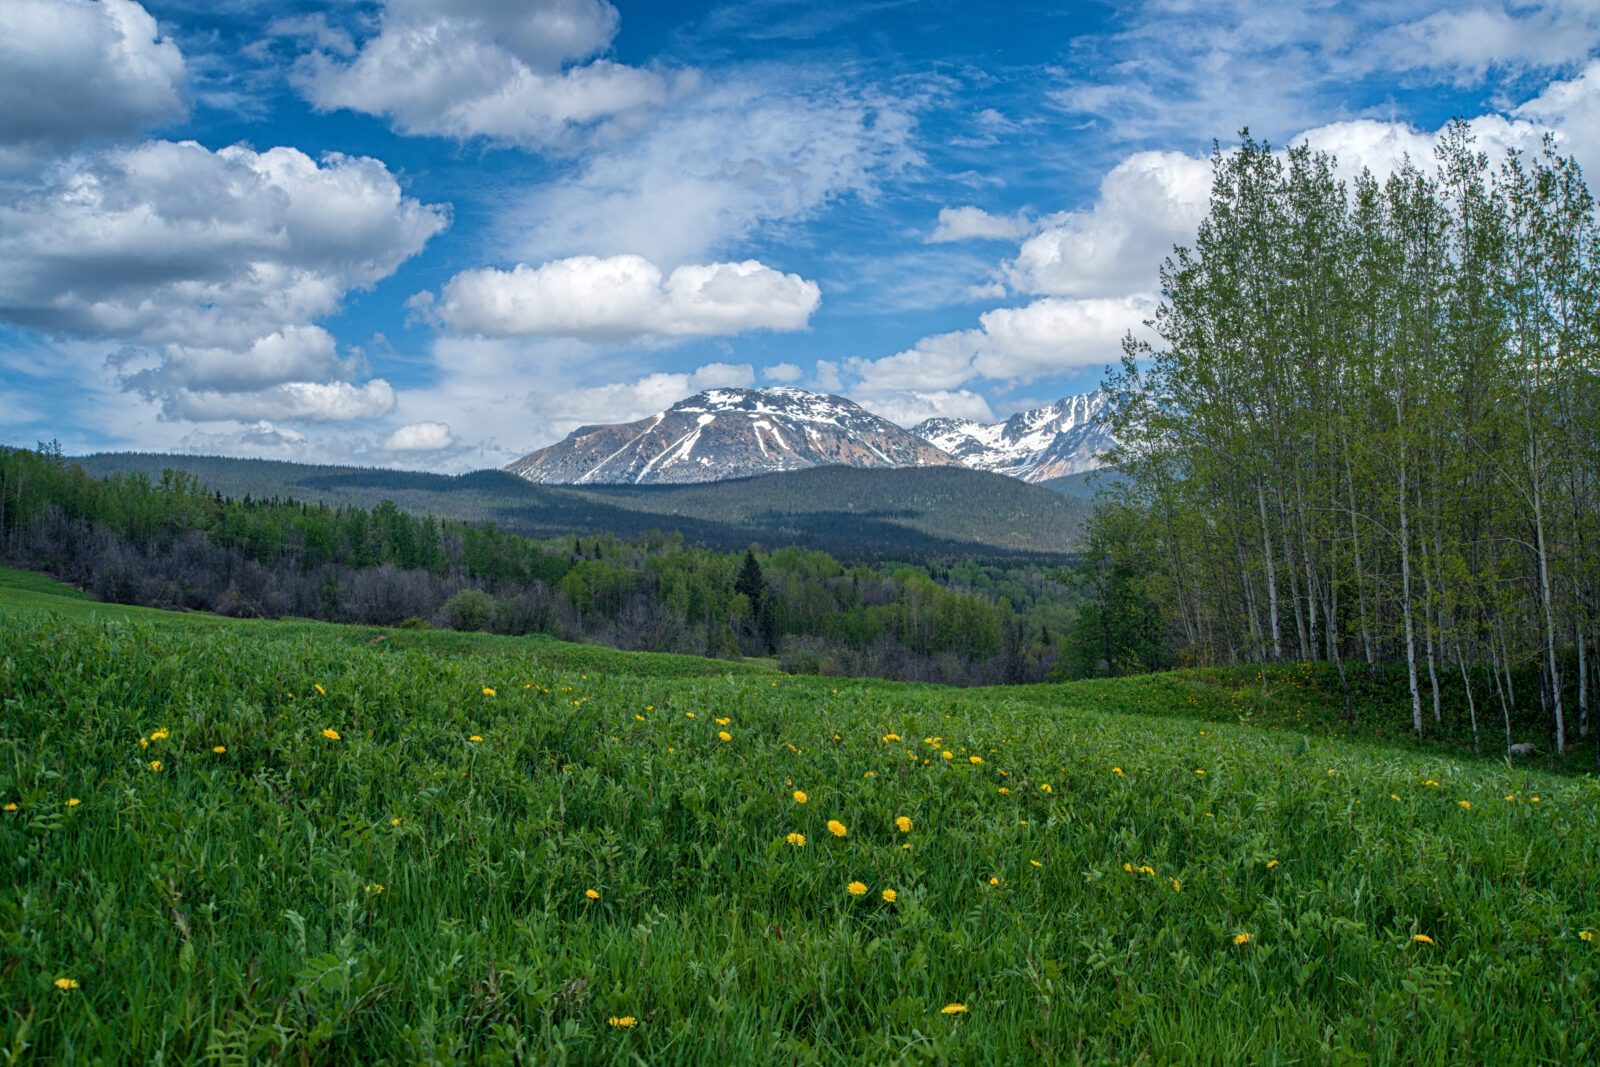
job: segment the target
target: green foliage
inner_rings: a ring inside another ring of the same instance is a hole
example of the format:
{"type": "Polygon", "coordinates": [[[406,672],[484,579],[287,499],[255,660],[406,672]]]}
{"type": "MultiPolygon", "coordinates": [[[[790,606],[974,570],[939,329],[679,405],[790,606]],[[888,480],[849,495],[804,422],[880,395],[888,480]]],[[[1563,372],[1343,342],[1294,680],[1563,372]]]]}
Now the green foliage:
{"type": "Polygon", "coordinates": [[[1205,689],[1186,672],[1033,689],[967,690],[786,677],[724,663],[476,635],[229,620],[95,605],[33,586],[0,594],[0,804],[1,900],[0,1046],[36,1061],[557,1062],[866,1062],[1591,1062],[1599,1050],[1600,945],[1579,936],[1600,926],[1588,848],[1600,827],[1600,784],[1450,755],[1328,740],[1292,730],[1196,720],[1183,697],[1205,689]]]}

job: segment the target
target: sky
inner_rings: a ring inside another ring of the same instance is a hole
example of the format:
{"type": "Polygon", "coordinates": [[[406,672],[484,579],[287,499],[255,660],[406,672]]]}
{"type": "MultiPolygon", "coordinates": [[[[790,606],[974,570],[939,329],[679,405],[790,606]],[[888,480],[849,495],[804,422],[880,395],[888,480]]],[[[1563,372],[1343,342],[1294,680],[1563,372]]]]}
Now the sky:
{"type": "Polygon", "coordinates": [[[189,452],[452,471],[499,465],[587,424],[635,420],[707,387],[790,385],[844,395],[905,426],[936,414],[988,421],[1094,387],[1155,308],[1161,258],[1191,239],[1206,209],[1211,149],[1252,136],[1335,152],[1346,175],[1427,160],[1444,124],[1465,117],[1490,155],[1536,150],[1547,133],[1594,173],[1600,158],[1600,1],[1271,0],[973,4],[962,0],[342,0],[0,0],[0,442],[22,446],[57,438],[70,453],[111,450],[189,452]]]}

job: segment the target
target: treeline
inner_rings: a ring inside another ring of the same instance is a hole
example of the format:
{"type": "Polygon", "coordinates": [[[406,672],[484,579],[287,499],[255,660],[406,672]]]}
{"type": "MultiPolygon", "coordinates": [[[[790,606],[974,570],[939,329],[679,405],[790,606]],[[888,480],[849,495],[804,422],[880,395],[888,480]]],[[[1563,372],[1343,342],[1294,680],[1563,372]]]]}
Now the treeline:
{"type": "Polygon", "coordinates": [[[1382,182],[1367,172],[1348,185],[1336,178],[1334,158],[1301,147],[1281,154],[1247,137],[1237,151],[1215,154],[1210,210],[1192,249],[1178,249],[1164,266],[1155,347],[1127,341],[1122,369],[1109,380],[1120,401],[1112,426],[1122,445],[1114,459],[1130,480],[1103,502],[1091,531],[1091,600],[1081,630],[1099,639],[1103,665],[1128,670],[1172,665],[1324,660],[1346,670],[1404,670],[1412,730],[1436,731],[1451,704],[1469,717],[1472,734],[1509,727],[1517,705],[1542,707],[1556,751],[1593,731],[1596,608],[1600,590],[1600,261],[1594,205],[1577,164],[1553,150],[1490,161],[1461,122],[1448,130],[1432,164],[1407,163],[1382,182]]]}
{"type": "Polygon", "coordinates": [[[824,553],[791,548],[739,554],[685,546],[680,536],[655,533],[634,542],[604,535],[538,541],[478,525],[409,514],[386,502],[372,508],[224,497],[181,471],[168,470],[157,480],[135,473],[96,479],[63,458],[55,447],[0,450],[0,548],[10,561],[83,586],[107,601],[261,617],[292,616],[383,625],[428,625],[599,642],[621,648],[729,657],[774,655],[789,670],[972,684],[1043,680],[1055,664],[1074,598],[1068,576],[1052,568],[960,562],[924,567],[843,564],[824,553]]]}

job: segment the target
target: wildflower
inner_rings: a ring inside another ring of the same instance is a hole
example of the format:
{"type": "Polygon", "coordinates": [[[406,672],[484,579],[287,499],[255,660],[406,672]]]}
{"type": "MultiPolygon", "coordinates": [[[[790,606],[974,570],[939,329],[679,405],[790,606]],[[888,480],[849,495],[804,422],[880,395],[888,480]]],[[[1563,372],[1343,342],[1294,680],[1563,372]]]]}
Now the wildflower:
{"type": "Polygon", "coordinates": [[[695,712],[685,712],[685,717],[689,719],[695,719],[697,716],[695,712]]]}
{"type": "Polygon", "coordinates": [[[1030,859],[1030,865],[1036,868],[1042,868],[1043,864],[1036,859],[1030,859]]]}
{"type": "Polygon", "coordinates": [[[1472,804],[1467,800],[1463,799],[1458,801],[1458,806],[1464,810],[1470,810],[1472,804]]]}
{"type": "Polygon", "coordinates": [[[212,747],[212,752],[215,754],[225,754],[227,750],[225,746],[221,745],[217,745],[212,747]]]}
{"type": "Polygon", "coordinates": [[[883,743],[892,743],[900,741],[901,739],[900,735],[891,732],[884,735],[881,739],[883,743]]]}
{"type": "Polygon", "coordinates": [[[385,888],[383,884],[379,883],[369,883],[364,886],[364,891],[371,895],[377,895],[383,893],[385,888]]]}
{"type": "Polygon", "coordinates": [[[791,832],[786,837],[787,844],[797,847],[804,847],[806,843],[806,838],[804,834],[796,832],[791,832]]]}
{"type": "Polygon", "coordinates": [[[401,819],[399,816],[391,818],[390,823],[390,827],[398,827],[401,823],[401,819]]]}
{"type": "Polygon", "coordinates": [[[1237,946],[1246,944],[1251,941],[1251,935],[1246,932],[1239,932],[1232,938],[1232,943],[1237,946]]]}
{"type": "Polygon", "coordinates": [[[1274,858],[1267,862],[1266,867],[1269,871],[1275,868],[1279,865],[1279,859],[1274,858]]]}
{"type": "Polygon", "coordinates": [[[1505,802],[1514,802],[1515,798],[1514,794],[1509,794],[1504,797],[1505,802]]]}
{"type": "Polygon", "coordinates": [[[497,694],[495,689],[491,687],[483,687],[481,691],[482,695],[492,697],[496,696],[497,694]]]}
{"type": "Polygon", "coordinates": [[[1390,796],[1392,801],[1400,801],[1401,798],[1397,794],[1391,793],[1390,796]]]}
{"type": "Polygon", "coordinates": [[[161,760],[157,759],[149,762],[148,766],[150,771],[158,773],[164,768],[161,760]]]}
{"type": "Polygon", "coordinates": [[[1430,778],[1423,782],[1424,787],[1429,787],[1438,788],[1440,783],[1430,778]]]}
{"type": "Polygon", "coordinates": [[[1536,804],[1541,803],[1541,798],[1536,795],[1531,797],[1530,798],[1530,803],[1536,804]]]}
{"type": "Polygon", "coordinates": [[[1047,794],[1053,794],[1053,789],[1049,783],[1042,783],[1040,786],[1041,791],[1047,794]]]}
{"type": "Polygon", "coordinates": [[[66,802],[66,806],[70,808],[75,808],[81,804],[81,800],[75,797],[71,797],[66,802]]]}
{"type": "Polygon", "coordinates": [[[1585,930],[1580,931],[1578,935],[1580,939],[1586,942],[1593,942],[1596,938],[1596,933],[1592,930],[1585,929],[1585,930]]]}
{"type": "Polygon", "coordinates": [[[64,992],[80,989],[80,985],[77,980],[69,977],[57,977],[53,983],[56,988],[64,992]]]}
{"type": "Polygon", "coordinates": [[[1433,940],[1428,934],[1418,933],[1413,935],[1412,940],[1417,943],[1430,945],[1435,944],[1433,940]]]}
{"type": "Polygon", "coordinates": [[[148,748],[149,742],[149,738],[145,737],[141,737],[139,741],[140,748],[148,748]]]}
{"type": "Polygon", "coordinates": [[[871,770],[864,772],[863,777],[865,779],[872,779],[877,777],[877,772],[871,770]]]}
{"type": "Polygon", "coordinates": [[[1129,874],[1133,873],[1134,869],[1131,863],[1125,862],[1123,866],[1124,871],[1129,874]]]}
{"type": "Polygon", "coordinates": [[[715,717],[714,722],[718,725],[725,726],[731,723],[731,717],[715,717]]]}
{"type": "Polygon", "coordinates": [[[593,888],[586,888],[584,894],[587,899],[591,901],[597,901],[601,899],[601,895],[599,891],[593,888]]]}
{"type": "Polygon", "coordinates": [[[481,743],[483,738],[479,735],[472,735],[467,739],[472,743],[481,743]]]}
{"type": "Polygon", "coordinates": [[[1198,776],[1203,776],[1207,773],[1202,769],[1198,769],[1198,768],[1194,770],[1194,774],[1198,776]]]}
{"type": "Polygon", "coordinates": [[[1113,766],[1110,772],[1119,777],[1123,777],[1124,773],[1120,766],[1113,766]]]}
{"type": "Polygon", "coordinates": [[[1209,819],[1215,819],[1214,813],[1210,812],[1204,812],[1202,817],[1209,819]]]}
{"type": "Polygon", "coordinates": [[[997,876],[991,876],[987,883],[992,887],[999,887],[1001,883],[997,876]]]}
{"type": "Polygon", "coordinates": [[[18,811],[19,809],[17,804],[13,802],[8,802],[3,809],[6,813],[12,813],[18,811]]]}
{"type": "Polygon", "coordinates": [[[1176,893],[1181,892],[1182,884],[1180,880],[1174,877],[1171,881],[1172,890],[1176,893]]]}
{"type": "Polygon", "coordinates": [[[808,794],[801,790],[795,790],[792,795],[794,802],[798,804],[804,804],[808,802],[808,794]]]}
{"type": "Polygon", "coordinates": [[[321,736],[329,740],[336,741],[342,740],[341,736],[337,730],[330,728],[326,728],[321,731],[321,736]]]}
{"type": "Polygon", "coordinates": [[[895,823],[900,832],[909,833],[913,827],[913,821],[908,817],[904,816],[900,816],[895,819],[895,823]]]}
{"type": "Polygon", "coordinates": [[[724,730],[725,731],[719,731],[717,737],[724,742],[730,742],[732,738],[730,733],[724,730]]]}
{"type": "Polygon", "coordinates": [[[944,759],[949,760],[953,759],[953,753],[949,750],[941,750],[941,757],[944,759]]]}
{"type": "Polygon", "coordinates": [[[867,886],[863,883],[859,881],[852,881],[846,885],[846,891],[853,896],[863,896],[867,891],[867,886]]]}
{"type": "Polygon", "coordinates": [[[151,733],[150,740],[162,740],[166,739],[170,736],[169,731],[165,728],[161,728],[151,733]]]}
{"type": "Polygon", "coordinates": [[[608,1019],[608,1025],[614,1028],[629,1029],[636,1027],[638,1022],[636,1018],[630,1015],[623,1016],[613,1016],[608,1019]]]}
{"type": "Polygon", "coordinates": [[[640,722],[646,722],[644,716],[635,713],[634,717],[635,721],[640,722]]]}
{"type": "Polygon", "coordinates": [[[1008,795],[1010,791],[1008,787],[1002,786],[998,788],[998,793],[1001,795],[1008,795]]]}
{"type": "Polygon", "coordinates": [[[322,685],[315,683],[313,687],[319,695],[326,696],[326,691],[322,685]]]}
{"type": "Polygon", "coordinates": [[[955,1002],[946,1005],[940,1009],[942,1014],[951,1015],[964,1014],[968,1012],[967,1006],[963,1003],[955,1002]]]}
{"type": "Polygon", "coordinates": [[[826,827],[833,836],[844,838],[848,833],[847,828],[843,823],[836,820],[830,820],[826,823],[826,827]]]}
{"type": "Polygon", "coordinates": [[[1153,868],[1148,865],[1141,865],[1137,870],[1142,874],[1153,877],[1155,873],[1153,868]]]}

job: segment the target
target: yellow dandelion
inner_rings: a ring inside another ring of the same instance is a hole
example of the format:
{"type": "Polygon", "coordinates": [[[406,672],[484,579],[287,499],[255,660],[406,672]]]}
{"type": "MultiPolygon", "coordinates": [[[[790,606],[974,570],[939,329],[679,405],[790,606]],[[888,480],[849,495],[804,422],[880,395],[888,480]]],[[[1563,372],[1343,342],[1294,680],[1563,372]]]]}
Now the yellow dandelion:
{"type": "Polygon", "coordinates": [[[1413,942],[1429,945],[1433,945],[1434,941],[1428,934],[1418,933],[1412,936],[1413,942]]]}
{"type": "Polygon", "coordinates": [[[646,722],[644,716],[635,713],[634,717],[635,721],[640,722],[646,722]]]}
{"type": "Polygon", "coordinates": [[[969,758],[969,763],[973,765],[979,765],[985,762],[984,761],[981,756],[975,755],[971,755],[969,758]]]}
{"type": "Polygon", "coordinates": [[[884,735],[880,740],[884,743],[892,743],[900,741],[901,739],[899,734],[890,732],[884,735]]]}
{"type": "Polygon", "coordinates": [[[941,757],[946,760],[950,760],[954,758],[954,754],[949,750],[941,750],[941,757]]]}
{"type": "Polygon", "coordinates": [[[689,719],[695,719],[697,716],[695,712],[685,712],[685,717],[689,719]]]}
{"type": "Polygon", "coordinates": [[[808,794],[802,790],[795,790],[792,794],[793,801],[798,804],[806,804],[809,799],[808,794]]]}
{"type": "Polygon", "coordinates": [[[1423,785],[1426,787],[1439,788],[1439,783],[1435,780],[1430,778],[1424,780],[1423,785]]]}
{"type": "Polygon", "coordinates": [[[401,824],[402,820],[400,817],[392,817],[389,823],[391,827],[397,827],[401,824]]]}
{"type": "Polygon", "coordinates": [[[1110,772],[1119,777],[1123,777],[1124,775],[1123,769],[1119,766],[1113,766],[1110,772]]]}
{"type": "Polygon", "coordinates": [[[315,683],[313,687],[319,695],[326,696],[326,691],[322,685],[315,683]]]}
{"type": "Polygon", "coordinates": [[[148,767],[151,772],[160,772],[163,768],[163,764],[160,759],[149,761],[148,767]]]}
{"type": "Polygon", "coordinates": [[[53,983],[54,987],[64,992],[76,990],[80,988],[79,982],[75,979],[68,977],[57,977],[53,983]]]}
{"type": "Polygon", "coordinates": [[[913,821],[908,817],[904,816],[900,816],[895,819],[895,824],[899,831],[905,833],[909,833],[913,827],[913,821]]]}
{"type": "Polygon", "coordinates": [[[1274,858],[1267,861],[1266,868],[1269,870],[1276,868],[1279,864],[1279,859],[1274,858]]]}
{"type": "Polygon", "coordinates": [[[215,754],[225,754],[227,750],[225,745],[217,745],[212,747],[212,752],[215,754]]]}
{"type": "Polygon", "coordinates": [[[877,777],[877,772],[873,771],[866,771],[863,775],[863,779],[873,779],[877,777]]]}
{"type": "Polygon", "coordinates": [[[1001,883],[999,878],[996,876],[991,876],[987,883],[992,887],[999,887],[1001,883]]]}
{"type": "Polygon", "coordinates": [[[492,697],[496,696],[497,694],[495,689],[491,687],[483,687],[481,691],[481,695],[492,697]]]}
{"type": "Polygon", "coordinates": [[[863,896],[867,891],[868,887],[863,883],[859,881],[852,881],[846,885],[846,891],[853,896],[863,896]]]}
{"type": "Polygon", "coordinates": [[[1580,939],[1586,942],[1594,942],[1597,936],[1594,930],[1585,929],[1585,930],[1580,931],[1578,935],[1580,939]]]}
{"type": "Polygon", "coordinates": [[[162,740],[166,739],[170,736],[169,731],[165,728],[161,728],[151,733],[150,740],[162,740]]]}
{"type": "Polygon", "coordinates": [[[1203,776],[1206,774],[1205,770],[1196,768],[1193,773],[1198,776],[1203,776]]]}
{"type": "Polygon", "coordinates": [[[1036,859],[1030,859],[1030,865],[1036,868],[1042,868],[1043,864],[1036,859]]]}
{"type": "Polygon", "coordinates": [[[13,802],[8,802],[3,809],[6,813],[12,813],[18,811],[19,809],[18,805],[13,802]]]}
{"type": "Polygon", "coordinates": [[[826,827],[832,836],[841,837],[847,836],[847,827],[841,822],[837,820],[830,820],[826,823],[826,827]]]}
{"type": "Polygon", "coordinates": [[[70,808],[75,808],[81,804],[81,800],[75,797],[71,797],[66,802],[66,806],[70,808]]]}
{"type": "Polygon", "coordinates": [[[1174,878],[1171,881],[1171,885],[1174,892],[1181,892],[1182,888],[1181,880],[1174,878]]]}
{"type": "Polygon", "coordinates": [[[1390,795],[1391,800],[1399,802],[1401,798],[1399,795],[1392,793],[1390,795]]]}
{"type": "Polygon", "coordinates": [[[1041,791],[1047,794],[1053,794],[1053,787],[1048,783],[1042,783],[1040,786],[1041,791]]]}
{"type": "Polygon", "coordinates": [[[718,725],[726,726],[731,723],[731,717],[715,717],[714,722],[718,725]]]}
{"type": "Polygon", "coordinates": [[[591,888],[586,888],[584,892],[585,897],[591,901],[597,901],[601,899],[601,895],[598,890],[591,888]]]}
{"type": "Polygon", "coordinates": [[[717,737],[724,742],[730,742],[732,738],[730,733],[724,730],[725,731],[719,731],[717,737]]]}
{"type": "Polygon", "coordinates": [[[806,843],[806,838],[804,834],[796,832],[792,832],[786,835],[787,844],[797,847],[804,847],[806,843]]]}
{"type": "Polygon", "coordinates": [[[1232,938],[1232,943],[1237,946],[1246,944],[1251,941],[1251,935],[1247,932],[1239,932],[1232,938]]]}
{"type": "Polygon", "coordinates": [[[146,737],[141,737],[139,741],[140,748],[148,748],[149,744],[149,739],[146,737]]]}
{"type": "Polygon", "coordinates": [[[467,739],[472,743],[481,743],[483,739],[480,735],[472,735],[467,739]]]}
{"type": "Polygon", "coordinates": [[[1127,862],[1123,863],[1123,868],[1126,873],[1133,873],[1134,869],[1131,863],[1127,862]]]}
{"type": "Polygon", "coordinates": [[[625,1029],[630,1029],[636,1027],[638,1023],[637,1019],[629,1014],[622,1016],[613,1016],[608,1019],[608,1025],[614,1028],[625,1029]]]}
{"type": "Polygon", "coordinates": [[[1006,795],[1010,793],[1009,787],[1002,786],[998,788],[998,793],[1001,795],[1006,795]]]}
{"type": "Polygon", "coordinates": [[[968,1011],[967,1005],[957,1002],[947,1004],[939,1010],[942,1014],[951,1015],[966,1014],[968,1011]]]}
{"type": "Polygon", "coordinates": [[[1458,806],[1464,810],[1469,810],[1472,806],[1470,801],[1463,799],[1457,802],[1458,806]]]}
{"type": "Polygon", "coordinates": [[[336,730],[331,728],[326,728],[321,731],[321,736],[329,740],[336,741],[342,740],[340,733],[336,730]]]}
{"type": "Polygon", "coordinates": [[[1154,878],[1155,873],[1154,869],[1148,865],[1142,865],[1136,869],[1141,873],[1154,878]]]}
{"type": "Polygon", "coordinates": [[[884,902],[894,904],[897,900],[897,891],[891,888],[887,888],[883,890],[881,895],[884,902]]]}
{"type": "Polygon", "coordinates": [[[1529,797],[1531,803],[1537,804],[1541,802],[1541,798],[1536,795],[1529,797]]]}

